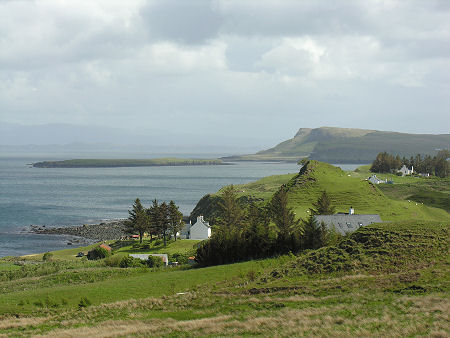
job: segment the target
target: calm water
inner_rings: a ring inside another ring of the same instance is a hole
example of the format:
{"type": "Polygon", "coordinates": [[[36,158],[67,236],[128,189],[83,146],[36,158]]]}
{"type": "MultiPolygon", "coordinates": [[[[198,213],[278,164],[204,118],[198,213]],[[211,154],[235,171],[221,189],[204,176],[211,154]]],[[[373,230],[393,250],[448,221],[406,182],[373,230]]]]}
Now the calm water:
{"type": "MultiPolygon", "coordinates": [[[[135,198],[139,197],[144,205],[149,205],[154,198],[163,201],[174,200],[184,214],[189,214],[201,197],[208,193],[215,192],[224,185],[245,183],[270,175],[298,172],[299,167],[293,163],[238,163],[236,165],[222,166],[114,168],[65,169],[41,168],[31,168],[26,164],[53,158],[48,157],[0,157],[0,256],[28,254],[63,248],[67,248],[67,238],[60,236],[36,235],[24,233],[30,225],[71,225],[97,222],[104,219],[126,218],[135,198]]],[[[344,169],[353,169],[357,166],[346,165],[344,169]]]]}

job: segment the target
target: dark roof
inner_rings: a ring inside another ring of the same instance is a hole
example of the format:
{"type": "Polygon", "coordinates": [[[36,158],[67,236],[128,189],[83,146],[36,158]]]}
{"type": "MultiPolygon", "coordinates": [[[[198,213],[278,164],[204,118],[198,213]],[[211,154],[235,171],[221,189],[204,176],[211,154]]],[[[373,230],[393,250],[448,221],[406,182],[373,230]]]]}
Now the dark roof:
{"type": "Polygon", "coordinates": [[[361,227],[369,225],[373,223],[381,223],[382,221],[378,214],[336,214],[332,215],[315,215],[314,218],[320,225],[322,222],[329,228],[335,227],[336,231],[342,234],[355,231],[361,227]]]}

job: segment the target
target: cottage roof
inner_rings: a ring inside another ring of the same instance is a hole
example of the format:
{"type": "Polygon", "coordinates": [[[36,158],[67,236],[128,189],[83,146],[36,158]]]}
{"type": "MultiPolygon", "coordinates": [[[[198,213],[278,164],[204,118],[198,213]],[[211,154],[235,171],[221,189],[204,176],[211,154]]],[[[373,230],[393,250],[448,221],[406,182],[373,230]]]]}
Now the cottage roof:
{"type": "Polygon", "coordinates": [[[198,223],[202,224],[207,227],[210,228],[211,226],[210,227],[209,222],[205,221],[203,217],[204,216],[198,216],[197,218],[197,222],[193,225],[196,225],[198,223]]]}
{"type": "Polygon", "coordinates": [[[104,243],[100,245],[100,247],[106,249],[107,251],[111,251],[112,250],[110,246],[106,244],[105,245],[104,243]]]}
{"type": "Polygon", "coordinates": [[[342,234],[355,231],[361,227],[369,225],[373,223],[381,223],[382,221],[378,214],[335,214],[333,215],[315,215],[314,217],[316,221],[320,224],[323,222],[328,228],[333,228],[338,232],[342,234]]]}

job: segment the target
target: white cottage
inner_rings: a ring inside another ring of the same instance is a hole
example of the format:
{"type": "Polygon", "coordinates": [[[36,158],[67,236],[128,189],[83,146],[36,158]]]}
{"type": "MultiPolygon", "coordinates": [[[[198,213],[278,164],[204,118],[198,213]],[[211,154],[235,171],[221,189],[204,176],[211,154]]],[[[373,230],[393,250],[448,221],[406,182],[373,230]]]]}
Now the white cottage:
{"type": "Polygon", "coordinates": [[[397,172],[402,173],[402,176],[409,175],[414,173],[414,169],[412,165],[411,169],[409,169],[405,166],[407,165],[403,165],[402,168],[397,171],[397,172]]]}
{"type": "Polygon", "coordinates": [[[376,175],[372,175],[372,176],[368,178],[368,181],[372,183],[373,184],[387,183],[387,180],[383,180],[378,178],[376,175]]]}
{"type": "Polygon", "coordinates": [[[198,216],[197,219],[196,223],[190,227],[189,232],[189,239],[195,239],[200,240],[207,239],[211,237],[211,227],[208,222],[204,220],[203,216],[198,216]]]}

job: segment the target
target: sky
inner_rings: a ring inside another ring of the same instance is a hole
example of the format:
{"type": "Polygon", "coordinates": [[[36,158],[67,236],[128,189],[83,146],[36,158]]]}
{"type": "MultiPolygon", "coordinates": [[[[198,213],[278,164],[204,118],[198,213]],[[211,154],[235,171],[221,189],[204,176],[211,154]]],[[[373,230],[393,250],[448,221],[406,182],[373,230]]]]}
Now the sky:
{"type": "Polygon", "coordinates": [[[23,125],[63,124],[121,129],[141,135],[167,133],[184,143],[192,134],[198,142],[232,143],[236,140],[264,148],[292,137],[299,128],[330,126],[421,133],[450,133],[450,0],[322,0],[188,0],[76,0],[1,0],[0,5],[0,123],[23,125]]]}

